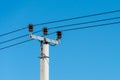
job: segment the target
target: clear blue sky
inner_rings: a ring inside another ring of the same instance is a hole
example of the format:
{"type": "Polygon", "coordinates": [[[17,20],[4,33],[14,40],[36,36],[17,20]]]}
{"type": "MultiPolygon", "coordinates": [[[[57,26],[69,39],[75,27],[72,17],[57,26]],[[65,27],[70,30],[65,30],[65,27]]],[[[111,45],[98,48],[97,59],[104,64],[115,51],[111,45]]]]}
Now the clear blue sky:
{"type": "MultiPolygon", "coordinates": [[[[63,33],[63,37],[61,41],[61,45],[60,46],[50,47],[50,80],[120,80],[120,29],[120,25],[111,25],[113,26],[105,27],[105,26],[97,28],[85,29],[84,30],[72,31],[63,33]]],[[[0,34],[24,27],[31,23],[35,24],[50,21],[80,16],[96,13],[104,12],[109,11],[116,10],[120,9],[120,1],[118,0],[0,0],[0,34]]],[[[39,52],[40,45],[38,41],[34,41],[23,44],[0,51],[0,80],[39,80],[39,60],[38,58],[40,51],[39,52]]],[[[47,25],[42,26],[38,26],[35,30],[38,30],[45,26],[48,27],[52,27],[60,25],[68,24],[87,21],[93,20],[120,16],[120,13],[114,13],[116,14],[112,14],[101,16],[93,17],[77,20],[47,25]]],[[[26,30],[15,33],[4,37],[0,37],[0,41],[8,40],[9,39],[28,33],[27,28],[26,30]]],[[[28,39],[30,37],[26,37],[15,41],[0,45],[0,48],[21,41],[28,39]]],[[[54,38],[55,36],[54,34],[53,36],[49,36],[50,38],[54,38]]],[[[75,26],[71,27],[68,28],[79,27],[81,26],[79,26],[75,26]]],[[[43,33],[40,33],[36,35],[40,35],[43,33]]],[[[99,23],[93,23],[96,24],[101,24],[99,23]]],[[[90,25],[94,25],[92,24],[87,24],[90,25]]],[[[109,21],[107,22],[111,22],[113,21],[109,21]]],[[[118,21],[120,20],[115,20],[118,21]]]]}

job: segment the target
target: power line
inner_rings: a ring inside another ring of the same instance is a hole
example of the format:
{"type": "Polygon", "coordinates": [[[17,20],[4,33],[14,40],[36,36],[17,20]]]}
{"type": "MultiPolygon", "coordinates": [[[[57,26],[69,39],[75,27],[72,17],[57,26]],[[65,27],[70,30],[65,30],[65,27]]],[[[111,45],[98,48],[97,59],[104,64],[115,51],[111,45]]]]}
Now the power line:
{"type": "MultiPolygon", "coordinates": [[[[105,12],[93,14],[82,16],[81,16],[70,18],[60,20],[48,22],[46,23],[41,23],[44,24],[49,24],[53,23],[66,21],[73,20],[77,19],[90,17],[95,16],[107,14],[118,12],[120,12],[120,10],[115,10],[113,11],[105,12]]],[[[37,24],[34,26],[38,26],[42,24],[37,24]]]]}
{"type": "Polygon", "coordinates": [[[113,18],[109,18],[96,20],[86,22],[82,22],[73,24],[65,25],[54,27],[48,29],[54,29],[66,27],[79,25],[86,24],[99,22],[111,20],[120,19],[120,17],[115,17],[113,18]]]}
{"type": "Polygon", "coordinates": [[[30,34],[27,34],[17,37],[11,39],[1,42],[0,43],[1,44],[2,44],[12,41],[25,37],[29,35],[30,34]]]}
{"type": "Polygon", "coordinates": [[[117,22],[109,23],[97,25],[89,26],[79,28],[75,28],[71,29],[73,28],[70,29],[62,30],[62,32],[70,31],[75,30],[84,29],[96,27],[105,26],[109,25],[120,24],[120,21],[117,22]]]}
{"type": "MultiPolygon", "coordinates": [[[[105,26],[109,25],[120,24],[120,21],[111,23],[101,24],[89,26],[86,26],[77,28],[73,28],[61,30],[59,31],[65,32],[75,30],[84,29],[96,27],[105,26]]],[[[51,33],[47,34],[49,35],[53,35],[52,34],[56,33],[56,31],[51,33]]]]}
{"type": "MultiPolygon", "coordinates": [[[[77,28],[73,28],[62,30],[61,31],[63,32],[75,30],[84,29],[97,27],[110,25],[119,24],[120,24],[120,20],[119,22],[115,22],[111,23],[102,24],[90,26],[81,27],[77,28]]],[[[26,43],[27,42],[32,41],[32,39],[28,39],[30,40],[27,40],[14,44],[1,48],[0,49],[1,50],[6,49],[11,47],[16,46],[20,44],[26,43]]],[[[55,33],[57,32],[52,32],[54,33],[47,34],[50,35],[55,33]]]]}
{"type": "MultiPolygon", "coordinates": [[[[27,34],[17,37],[11,39],[1,42],[0,43],[1,44],[2,44],[12,41],[25,37],[29,35],[30,34],[27,34]]],[[[34,34],[39,32],[43,30],[39,30],[35,32],[32,33],[34,34]]]]}
{"type": "MultiPolygon", "coordinates": [[[[55,23],[60,22],[68,21],[77,19],[90,17],[95,16],[101,15],[114,13],[119,12],[120,12],[120,10],[115,10],[113,11],[105,12],[94,14],[87,15],[83,16],[81,16],[70,18],[58,20],[54,21],[46,22],[38,24],[33,25],[36,26],[42,25],[55,23]]],[[[20,31],[24,30],[29,27],[25,27],[15,30],[5,33],[1,34],[0,37],[14,33],[20,31]]]]}
{"type": "MultiPolygon", "coordinates": [[[[65,25],[54,27],[48,28],[48,29],[52,30],[50,29],[54,29],[66,27],[80,25],[85,24],[98,22],[111,20],[120,19],[120,17],[116,17],[112,18],[109,18],[97,20],[84,22],[77,23],[73,24],[65,25]]],[[[4,41],[0,42],[0,44],[2,44],[15,40],[28,36],[30,34],[27,34],[17,37],[4,41]]],[[[41,32],[43,30],[39,30],[35,32],[33,32],[33,34],[36,33],[41,32]]]]}
{"type": "Polygon", "coordinates": [[[16,32],[21,31],[27,28],[28,27],[23,27],[25,28],[21,28],[16,30],[11,31],[6,33],[0,34],[0,37],[8,35],[16,32]]]}
{"type": "Polygon", "coordinates": [[[1,50],[8,48],[15,46],[28,42],[32,41],[34,39],[30,39],[17,43],[11,45],[1,48],[0,49],[1,50]]]}

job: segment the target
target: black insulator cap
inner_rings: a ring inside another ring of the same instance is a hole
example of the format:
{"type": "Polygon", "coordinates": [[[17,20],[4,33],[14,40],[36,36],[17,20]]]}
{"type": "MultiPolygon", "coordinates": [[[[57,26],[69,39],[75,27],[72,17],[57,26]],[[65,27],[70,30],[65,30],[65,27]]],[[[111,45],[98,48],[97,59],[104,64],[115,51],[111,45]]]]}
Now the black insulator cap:
{"type": "Polygon", "coordinates": [[[29,24],[29,32],[33,32],[33,24],[29,24]]]}
{"type": "Polygon", "coordinates": [[[48,28],[43,28],[43,34],[46,35],[48,34],[48,28]]]}
{"type": "Polygon", "coordinates": [[[62,32],[61,31],[57,31],[57,39],[61,39],[62,37],[62,32]]]}

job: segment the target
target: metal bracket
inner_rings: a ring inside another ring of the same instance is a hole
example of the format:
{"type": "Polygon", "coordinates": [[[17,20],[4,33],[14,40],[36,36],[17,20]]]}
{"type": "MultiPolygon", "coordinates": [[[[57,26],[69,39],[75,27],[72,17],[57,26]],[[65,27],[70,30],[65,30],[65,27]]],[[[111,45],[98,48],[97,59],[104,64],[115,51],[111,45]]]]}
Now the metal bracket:
{"type": "Polygon", "coordinates": [[[40,41],[45,41],[49,43],[56,44],[60,44],[59,40],[54,40],[43,37],[30,34],[29,37],[33,39],[36,39],[40,41]]]}
{"type": "Polygon", "coordinates": [[[46,58],[50,58],[47,56],[41,56],[40,59],[46,58]]]}

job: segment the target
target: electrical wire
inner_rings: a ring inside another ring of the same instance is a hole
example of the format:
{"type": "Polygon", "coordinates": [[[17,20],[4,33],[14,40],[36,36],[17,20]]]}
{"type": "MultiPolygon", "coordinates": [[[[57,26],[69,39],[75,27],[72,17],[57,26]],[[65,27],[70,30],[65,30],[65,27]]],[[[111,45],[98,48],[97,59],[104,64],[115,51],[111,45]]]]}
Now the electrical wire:
{"type": "MultiPolygon", "coordinates": [[[[42,25],[55,23],[67,21],[78,19],[90,17],[95,16],[101,15],[114,13],[119,12],[120,12],[120,10],[112,10],[114,11],[105,12],[93,14],[82,16],[75,17],[71,18],[63,19],[54,21],[46,22],[38,24],[33,25],[36,26],[42,25]]],[[[22,27],[24,28],[17,29],[6,33],[0,34],[0,37],[8,35],[19,31],[25,30],[25,29],[29,27],[22,27]]]]}
{"type": "MultiPolygon", "coordinates": [[[[59,26],[48,28],[49,30],[61,28],[66,27],[79,25],[86,24],[99,22],[111,20],[120,19],[120,17],[115,17],[113,18],[109,18],[96,20],[91,21],[83,22],[72,24],[59,26]]],[[[30,34],[27,34],[17,37],[4,41],[0,42],[0,44],[2,44],[12,41],[25,37],[29,35],[30,34]]],[[[33,32],[33,34],[41,32],[43,30],[39,30],[35,32],[33,32]]]]}
{"type": "Polygon", "coordinates": [[[30,39],[17,43],[11,45],[1,48],[0,49],[1,50],[8,48],[15,46],[28,42],[32,41],[34,39],[30,39]]]}
{"type": "Polygon", "coordinates": [[[73,24],[65,25],[54,27],[48,29],[56,29],[66,27],[79,25],[86,24],[99,22],[111,20],[120,19],[120,17],[116,17],[112,18],[109,18],[96,20],[86,22],[82,22],[73,24]]]}
{"type": "MultiPolygon", "coordinates": [[[[73,28],[62,30],[61,31],[63,32],[75,30],[84,29],[97,27],[110,25],[120,24],[120,20],[119,22],[115,22],[103,24],[96,25],[90,26],[81,27],[77,28],[73,28]]],[[[1,48],[0,49],[1,50],[6,49],[11,47],[16,46],[20,44],[22,44],[33,40],[34,39],[30,39],[28,40],[27,40],[14,44],[1,48]]],[[[47,35],[51,35],[57,32],[54,32],[47,35]]]]}
{"type": "MultiPolygon", "coordinates": [[[[80,27],[76,28],[72,28],[61,30],[59,31],[64,32],[75,30],[84,29],[96,27],[105,26],[109,25],[120,24],[120,21],[111,23],[101,24],[89,26],[80,27]]],[[[56,31],[51,33],[47,34],[49,35],[53,35],[52,34],[56,33],[56,31]]]]}
{"type": "Polygon", "coordinates": [[[11,39],[1,42],[0,43],[1,44],[2,44],[12,41],[25,37],[29,35],[30,34],[27,34],[17,37],[11,39]]]}
{"type": "MultiPolygon", "coordinates": [[[[0,43],[1,44],[2,44],[12,41],[25,37],[29,35],[30,34],[27,34],[17,37],[11,39],[1,42],[0,43]]],[[[32,33],[34,34],[42,31],[43,30],[39,30],[35,32],[32,33]]]]}

